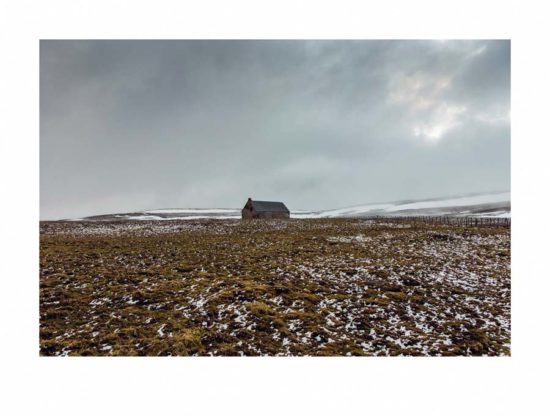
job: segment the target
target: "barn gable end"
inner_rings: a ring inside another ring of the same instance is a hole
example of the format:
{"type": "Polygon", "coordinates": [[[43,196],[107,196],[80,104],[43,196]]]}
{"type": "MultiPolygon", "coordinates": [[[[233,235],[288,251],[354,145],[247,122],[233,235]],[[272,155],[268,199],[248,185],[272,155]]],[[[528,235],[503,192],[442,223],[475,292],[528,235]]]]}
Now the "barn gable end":
{"type": "Polygon", "coordinates": [[[254,201],[250,197],[242,210],[242,219],[265,218],[275,218],[288,219],[290,215],[290,212],[284,203],[280,202],[268,201],[254,201]]]}

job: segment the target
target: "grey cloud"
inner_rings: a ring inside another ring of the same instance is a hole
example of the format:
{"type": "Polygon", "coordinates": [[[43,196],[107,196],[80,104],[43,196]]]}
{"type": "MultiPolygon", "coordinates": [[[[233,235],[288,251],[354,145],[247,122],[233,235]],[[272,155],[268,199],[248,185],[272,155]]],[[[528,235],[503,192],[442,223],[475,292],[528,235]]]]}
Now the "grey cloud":
{"type": "Polygon", "coordinates": [[[248,196],[284,200],[291,209],[322,209],[376,201],[510,189],[510,41],[52,41],[41,41],[40,66],[40,163],[41,219],[51,219],[161,207],[239,207],[248,196]]]}

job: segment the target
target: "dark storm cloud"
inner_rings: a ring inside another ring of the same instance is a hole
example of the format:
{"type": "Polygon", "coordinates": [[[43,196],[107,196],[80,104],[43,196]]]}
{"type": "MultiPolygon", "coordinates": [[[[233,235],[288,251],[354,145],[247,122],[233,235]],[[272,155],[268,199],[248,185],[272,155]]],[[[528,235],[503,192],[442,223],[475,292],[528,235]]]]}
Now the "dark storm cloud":
{"type": "Polygon", "coordinates": [[[504,41],[41,41],[41,160],[41,218],[59,218],[160,207],[239,207],[247,197],[284,200],[291,209],[323,209],[376,201],[510,189],[510,42],[504,41]]]}

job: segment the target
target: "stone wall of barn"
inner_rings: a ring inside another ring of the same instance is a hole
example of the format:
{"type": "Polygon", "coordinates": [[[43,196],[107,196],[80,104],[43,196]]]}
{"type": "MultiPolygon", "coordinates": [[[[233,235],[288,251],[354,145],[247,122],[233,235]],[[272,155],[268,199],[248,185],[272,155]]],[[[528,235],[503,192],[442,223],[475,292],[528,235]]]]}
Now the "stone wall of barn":
{"type": "Polygon", "coordinates": [[[255,213],[247,208],[248,207],[246,207],[242,209],[241,213],[242,215],[242,219],[251,219],[253,218],[255,213]]]}
{"type": "Polygon", "coordinates": [[[246,207],[241,210],[242,219],[289,219],[289,213],[281,212],[261,212],[259,213],[253,210],[251,211],[246,208],[246,207]]]}

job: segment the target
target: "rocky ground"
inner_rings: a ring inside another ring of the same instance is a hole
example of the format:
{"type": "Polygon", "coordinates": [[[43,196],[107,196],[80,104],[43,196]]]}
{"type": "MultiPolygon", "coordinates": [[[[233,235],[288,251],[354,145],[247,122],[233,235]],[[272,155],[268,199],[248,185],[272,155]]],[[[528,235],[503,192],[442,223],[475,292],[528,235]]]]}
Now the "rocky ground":
{"type": "Polygon", "coordinates": [[[369,356],[510,355],[510,229],[502,227],[468,227],[382,220],[331,219],[323,220],[260,221],[222,220],[88,222],[43,222],[40,226],[40,355],[255,355],[316,356],[365,355],[369,356]]]}

